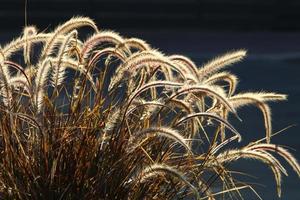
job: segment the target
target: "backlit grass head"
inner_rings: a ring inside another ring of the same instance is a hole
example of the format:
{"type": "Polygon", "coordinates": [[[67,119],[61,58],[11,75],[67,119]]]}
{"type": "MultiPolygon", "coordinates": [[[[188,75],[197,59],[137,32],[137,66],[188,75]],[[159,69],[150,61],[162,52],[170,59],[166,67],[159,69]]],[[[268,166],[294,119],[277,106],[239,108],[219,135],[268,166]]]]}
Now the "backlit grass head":
{"type": "Polygon", "coordinates": [[[91,19],[83,17],[75,17],[59,26],[52,32],[39,32],[34,26],[26,27],[20,37],[1,47],[0,52],[0,174],[0,196],[6,199],[169,199],[188,197],[198,199],[242,198],[241,190],[249,189],[257,194],[250,184],[237,181],[228,164],[243,158],[256,159],[266,164],[274,173],[278,195],[281,195],[281,175],[287,175],[286,169],[275,156],[282,156],[300,176],[300,167],[295,158],[283,146],[272,144],[271,110],[267,102],[286,100],[286,95],[266,92],[236,93],[238,78],[224,69],[246,57],[246,50],[232,51],[218,57],[199,67],[187,57],[180,55],[166,55],[154,49],[143,40],[136,38],[125,38],[114,32],[99,29],[91,19]],[[239,119],[238,109],[247,105],[254,105],[262,112],[265,128],[264,139],[252,142],[242,148],[228,149],[229,143],[238,143],[244,137],[229,123],[229,116],[239,119]],[[85,36],[79,31],[84,26],[90,28],[90,33],[85,36]]]}

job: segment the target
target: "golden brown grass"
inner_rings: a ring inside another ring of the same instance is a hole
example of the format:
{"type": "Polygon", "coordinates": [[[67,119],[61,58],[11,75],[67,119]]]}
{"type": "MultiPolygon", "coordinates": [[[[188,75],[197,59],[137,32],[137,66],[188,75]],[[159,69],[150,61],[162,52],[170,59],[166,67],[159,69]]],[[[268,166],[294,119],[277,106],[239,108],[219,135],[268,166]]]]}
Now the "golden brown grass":
{"type": "Polygon", "coordinates": [[[77,16],[59,26],[51,33],[38,32],[34,26],[25,27],[23,34],[0,49],[0,112],[0,197],[6,199],[175,199],[185,198],[208,199],[242,199],[241,190],[248,189],[256,193],[251,185],[237,181],[228,164],[242,158],[256,159],[266,164],[274,173],[278,195],[281,195],[281,175],[287,175],[286,169],[275,156],[282,156],[300,176],[300,168],[298,162],[284,147],[272,144],[271,110],[267,103],[286,99],[286,95],[271,93],[234,93],[239,79],[234,75],[221,70],[245,57],[246,51],[242,50],[234,51],[218,57],[199,68],[188,58],[181,55],[165,55],[153,49],[145,41],[135,38],[124,38],[115,32],[99,30],[91,19],[77,16]],[[229,115],[238,118],[237,108],[252,104],[258,107],[263,114],[267,137],[240,148],[230,149],[228,144],[240,141],[243,136],[229,123],[229,115]],[[86,39],[78,30],[84,26],[90,27],[94,33],[86,39]],[[216,184],[222,187],[218,190],[214,189],[216,184]]]}

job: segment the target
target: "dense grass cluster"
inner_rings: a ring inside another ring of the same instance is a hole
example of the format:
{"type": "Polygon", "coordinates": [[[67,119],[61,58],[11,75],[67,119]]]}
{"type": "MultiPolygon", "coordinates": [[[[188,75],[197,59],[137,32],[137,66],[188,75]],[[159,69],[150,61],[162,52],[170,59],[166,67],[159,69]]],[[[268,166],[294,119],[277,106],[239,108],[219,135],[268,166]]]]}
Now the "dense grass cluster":
{"type": "Polygon", "coordinates": [[[99,30],[90,18],[76,17],[59,26],[52,32],[38,32],[35,27],[25,27],[23,34],[0,49],[0,113],[0,197],[6,199],[138,199],[179,199],[183,198],[200,199],[243,199],[240,190],[249,190],[255,192],[251,185],[236,180],[229,164],[243,158],[255,159],[263,162],[274,172],[279,197],[281,193],[281,175],[287,175],[286,169],[275,156],[281,156],[300,176],[300,167],[292,155],[283,147],[272,143],[271,112],[267,102],[287,99],[285,95],[274,93],[235,93],[238,78],[229,72],[222,70],[229,65],[239,61],[247,54],[244,50],[234,51],[218,57],[198,68],[189,58],[179,55],[165,55],[151,47],[145,41],[135,38],[124,38],[115,32],[99,30]],[[263,114],[266,133],[264,138],[241,148],[229,149],[227,144],[239,142],[243,137],[228,121],[229,117],[239,119],[237,109],[247,105],[256,105],[263,114]],[[76,31],[84,26],[95,32],[90,36],[81,35],[76,31]]]}

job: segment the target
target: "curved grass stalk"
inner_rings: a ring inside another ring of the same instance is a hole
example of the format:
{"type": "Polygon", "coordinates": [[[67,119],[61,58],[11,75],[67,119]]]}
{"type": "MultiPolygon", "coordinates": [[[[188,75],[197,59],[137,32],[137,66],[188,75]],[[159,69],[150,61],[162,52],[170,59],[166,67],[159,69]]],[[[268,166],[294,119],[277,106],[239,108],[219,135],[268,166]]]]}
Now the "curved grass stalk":
{"type": "Polygon", "coordinates": [[[132,76],[137,73],[137,69],[138,70],[142,67],[148,66],[149,67],[158,66],[160,65],[162,67],[171,68],[176,71],[183,77],[185,77],[185,73],[184,72],[180,67],[173,63],[168,59],[166,58],[154,51],[148,52],[144,51],[139,53],[134,54],[126,60],[128,61],[121,65],[121,67],[119,71],[117,71],[117,75],[113,77],[109,87],[111,89],[118,83],[122,80],[124,76],[132,76]]]}
{"type": "Polygon", "coordinates": [[[160,172],[164,173],[169,174],[178,178],[190,187],[198,200],[200,199],[200,196],[198,191],[187,179],[182,173],[177,170],[172,168],[172,167],[160,164],[154,164],[144,169],[140,174],[141,181],[145,181],[145,180],[158,175],[156,174],[160,172]]]}
{"type": "Polygon", "coordinates": [[[194,77],[195,77],[196,80],[199,80],[200,79],[198,75],[198,69],[194,62],[192,61],[187,57],[180,55],[173,55],[169,56],[169,60],[170,59],[174,61],[177,61],[184,64],[188,70],[190,75],[194,77]]]}
{"type": "Polygon", "coordinates": [[[117,57],[119,59],[123,62],[124,62],[126,58],[125,58],[123,54],[116,50],[118,49],[115,48],[107,48],[97,51],[95,55],[90,59],[88,64],[87,65],[87,66],[91,66],[95,64],[99,59],[102,55],[108,54],[108,55],[117,57]]]}
{"type": "Polygon", "coordinates": [[[171,139],[180,144],[192,155],[192,152],[190,147],[186,142],[185,138],[177,131],[168,127],[150,127],[137,132],[131,136],[130,140],[129,141],[129,148],[133,150],[140,146],[140,142],[147,138],[150,138],[154,136],[162,136],[171,139]]]}
{"type": "Polygon", "coordinates": [[[263,113],[264,119],[264,123],[266,131],[266,137],[267,143],[270,143],[270,138],[272,133],[271,116],[271,111],[269,107],[265,102],[272,101],[284,100],[286,99],[286,95],[277,94],[273,93],[241,93],[243,94],[238,94],[233,96],[229,98],[229,100],[235,108],[238,108],[244,106],[253,104],[257,106],[261,111],[263,113]]]}
{"type": "Polygon", "coordinates": [[[228,100],[224,97],[220,93],[216,92],[213,86],[205,85],[188,85],[179,90],[168,98],[171,99],[172,99],[180,95],[186,94],[191,92],[192,93],[200,92],[205,93],[208,95],[210,95],[218,100],[229,110],[236,115],[238,115],[237,114],[234,108],[228,100]]]}
{"type": "MultiPolygon", "coordinates": [[[[146,101],[138,102],[137,105],[132,105],[132,108],[128,110],[128,113],[127,111],[126,116],[128,116],[136,110],[140,108],[141,107],[145,107],[150,106],[155,107],[155,108],[159,106],[162,107],[166,107],[170,109],[171,110],[173,109],[167,106],[163,103],[158,100],[159,101],[146,101]]],[[[153,112],[150,108],[151,112],[148,110],[150,109],[147,109],[147,112],[152,113],[153,112]]]]}
{"type": "Polygon", "coordinates": [[[214,84],[219,81],[225,81],[229,83],[229,88],[228,95],[229,97],[233,95],[236,89],[238,82],[238,78],[234,75],[228,72],[222,72],[215,74],[207,78],[204,82],[206,84],[214,84]]]}
{"type": "Polygon", "coordinates": [[[284,148],[274,144],[255,144],[250,146],[246,148],[248,149],[255,150],[259,150],[270,151],[278,154],[284,158],[292,167],[293,169],[297,174],[300,178],[300,166],[298,162],[294,156],[284,148]]]}
{"type": "Polygon", "coordinates": [[[177,126],[185,121],[186,121],[192,118],[197,117],[206,117],[211,118],[221,123],[222,123],[229,129],[234,133],[235,133],[238,138],[239,143],[241,140],[241,136],[239,132],[226,120],[222,118],[215,114],[211,113],[203,112],[199,112],[201,113],[195,113],[189,114],[186,116],[177,121],[178,122],[174,125],[177,126]]]}
{"type": "Polygon", "coordinates": [[[217,156],[218,163],[219,162],[227,162],[235,160],[242,158],[250,158],[259,160],[265,163],[272,169],[276,182],[277,193],[280,198],[281,194],[281,171],[280,167],[282,166],[279,166],[277,161],[273,160],[274,157],[269,157],[269,154],[266,154],[262,152],[245,149],[241,150],[231,150],[217,156]]]}

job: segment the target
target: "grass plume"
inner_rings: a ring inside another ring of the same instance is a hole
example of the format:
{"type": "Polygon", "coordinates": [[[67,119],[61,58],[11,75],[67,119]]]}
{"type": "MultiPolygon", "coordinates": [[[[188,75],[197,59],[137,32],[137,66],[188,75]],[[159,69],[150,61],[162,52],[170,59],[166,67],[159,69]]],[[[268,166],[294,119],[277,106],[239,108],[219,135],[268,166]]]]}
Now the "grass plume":
{"type": "Polygon", "coordinates": [[[113,31],[103,31],[97,27],[94,21],[86,17],[75,17],[49,32],[39,32],[33,27],[25,27],[23,34],[0,49],[0,199],[92,199],[122,199],[126,200],[155,199],[179,199],[190,198],[215,200],[220,198],[225,199],[243,199],[243,190],[247,188],[259,197],[251,183],[240,183],[228,164],[244,158],[249,158],[261,161],[272,170],[275,178],[277,193],[281,196],[282,175],[287,175],[287,171],[277,156],[282,157],[300,177],[300,166],[295,158],[286,148],[272,143],[271,111],[268,102],[285,100],[287,95],[262,92],[235,93],[239,78],[227,71],[222,71],[225,67],[243,59],[247,52],[243,50],[234,51],[216,58],[199,68],[191,59],[181,55],[165,55],[140,38],[125,38],[113,31]],[[264,140],[251,141],[243,147],[232,149],[229,145],[237,145],[243,135],[233,127],[229,116],[231,112],[238,118],[238,108],[253,104],[263,112],[266,135],[264,140]],[[92,27],[86,37],[79,31],[82,26],[92,27]],[[225,134],[225,128],[229,129],[235,135],[225,134]]]}

